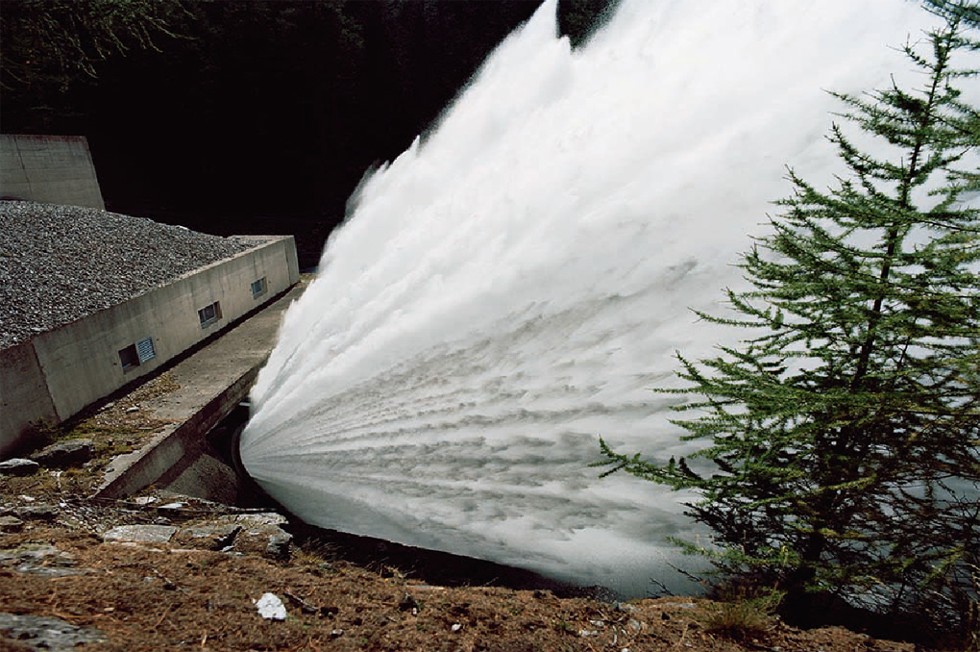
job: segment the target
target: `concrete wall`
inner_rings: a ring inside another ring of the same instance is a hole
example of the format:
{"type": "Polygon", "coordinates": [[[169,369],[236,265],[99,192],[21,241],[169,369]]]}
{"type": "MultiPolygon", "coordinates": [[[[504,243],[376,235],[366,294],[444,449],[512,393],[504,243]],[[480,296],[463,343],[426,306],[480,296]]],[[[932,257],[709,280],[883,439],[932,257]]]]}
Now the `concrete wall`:
{"type": "Polygon", "coordinates": [[[12,444],[14,438],[25,434],[32,422],[53,424],[58,421],[53,402],[52,402],[31,341],[29,341],[0,351],[0,457],[12,444]]]}
{"type": "Polygon", "coordinates": [[[90,207],[104,209],[104,204],[87,141],[83,136],[0,135],[0,197],[59,204],[90,207]]]}
{"type": "Polygon", "coordinates": [[[110,308],[37,336],[26,343],[0,351],[0,456],[29,434],[31,422],[59,423],[128,383],[155,370],[192,346],[226,328],[237,319],[267,302],[296,283],[299,277],[295,243],[292,236],[277,236],[250,250],[185,275],[172,282],[110,308]],[[156,356],[125,369],[119,351],[145,340],[151,340],[156,356]],[[202,326],[198,310],[219,302],[221,317],[212,323],[202,326]],[[253,297],[252,283],[266,278],[266,290],[261,296],[253,297]]]}

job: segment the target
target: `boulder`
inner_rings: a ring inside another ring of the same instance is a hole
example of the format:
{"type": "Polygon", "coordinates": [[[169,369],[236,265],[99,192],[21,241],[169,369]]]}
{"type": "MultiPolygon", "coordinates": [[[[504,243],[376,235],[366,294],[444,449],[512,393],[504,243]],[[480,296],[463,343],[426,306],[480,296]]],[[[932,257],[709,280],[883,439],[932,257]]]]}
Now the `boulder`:
{"type": "Polygon", "coordinates": [[[39,464],[32,460],[20,458],[13,458],[0,462],[0,474],[16,476],[24,476],[34,474],[39,468],[39,464]]]}
{"type": "Polygon", "coordinates": [[[11,568],[18,572],[45,575],[55,577],[83,574],[87,570],[75,568],[76,562],[71,553],[65,552],[50,544],[32,543],[27,543],[16,548],[0,550],[0,567],[11,568]]]}
{"type": "Polygon", "coordinates": [[[21,531],[23,529],[24,523],[21,519],[13,516],[6,515],[4,516],[0,516],[0,533],[12,533],[21,531]]]}
{"type": "Polygon", "coordinates": [[[47,446],[37,453],[31,456],[34,461],[45,466],[61,468],[80,465],[90,460],[94,454],[94,442],[89,439],[73,439],[60,442],[47,446]]]}
{"type": "Polygon", "coordinates": [[[288,560],[291,555],[291,542],[294,537],[277,526],[268,526],[270,528],[265,549],[265,555],[270,558],[282,560],[288,560]]]}
{"type": "Polygon", "coordinates": [[[245,527],[237,536],[234,543],[234,551],[250,554],[258,554],[278,560],[287,560],[290,556],[292,535],[286,532],[276,525],[261,525],[252,527],[245,527]]]}
{"type": "Polygon", "coordinates": [[[58,516],[60,511],[57,506],[49,504],[38,504],[36,505],[30,505],[20,506],[13,509],[13,513],[18,517],[25,520],[29,520],[54,521],[58,516]]]}
{"type": "Polygon", "coordinates": [[[225,515],[221,516],[214,520],[214,524],[238,525],[241,529],[234,540],[234,550],[238,552],[258,554],[277,560],[286,560],[290,557],[292,536],[280,527],[288,522],[286,517],[274,512],[258,512],[245,514],[225,515]]]}
{"type": "Polygon", "coordinates": [[[46,650],[50,652],[67,652],[75,650],[76,646],[104,642],[106,637],[99,630],[79,627],[59,618],[45,616],[21,615],[0,612],[0,630],[4,631],[9,640],[17,641],[27,649],[46,650]]]}
{"type": "Polygon", "coordinates": [[[275,512],[252,512],[248,513],[224,515],[218,518],[219,522],[228,522],[238,524],[244,527],[256,527],[270,525],[279,526],[287,523],[288,519],[284,516],[275,512]]]}
{"type": "Polygon", "coordinates": [[[272,511],[240,514],[227,514],[199,520],[181,527],[175,536],[173,542],[183,547],[226,551],[245,554],[256,554],[278,560],[287,560],[290,556],[293,536],[279,526],[287,523],[287,518],[272,511]]]}
{"type": "Polygon", "coordinates": [[[176,543],[187,547],[214,550],[221,550],[233,545],[237,534],[242,530],[242,526],[234,524],[205,524],[182,528],[177,534],[175,538],[176,543]]]}
{"type": "Polygon", "coordinates": [[[124,525],[115,527],[104,533],[102,538],[106,542],[158,543],[168,543],[177,531],[177,527],[165,525],[124,525]]]}

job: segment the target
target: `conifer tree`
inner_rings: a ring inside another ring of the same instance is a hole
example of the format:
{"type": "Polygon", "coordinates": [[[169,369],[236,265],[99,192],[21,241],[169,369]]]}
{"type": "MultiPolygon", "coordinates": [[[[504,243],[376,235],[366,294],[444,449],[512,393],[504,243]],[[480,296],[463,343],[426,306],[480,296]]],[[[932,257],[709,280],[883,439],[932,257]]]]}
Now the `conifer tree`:
{"type": "Polygon", "coordinates": [[[946,17],[946,26],[902,48],[921,75],[921,87],[902,89],[897,84],[863,96],[836,94],[846,109],[828,135],[848,173],[823,192],[790,171],[793,195],[781,201],[769,235],[759,238],[740,264],[753,289],[727,293],[735,318],[701,315],[706,320],[751,330],[747,339],[698,364],[678,355],[687,388],[674,391],[696,397],[678,409],[693,411],[691,417],[674,421],[706,446],[690,458],[660,463],[618,453],[602,442],[607,465],[676,489],[695,489],[700,496],[688,513],[711,529],[718,548],[704,549],[723,573],[785,591],[788,604],[812,606],[812,597],[836,595],[886,614],[940,613],[964,630],[975,626],[977,580],[980,576],[980,222],[978,215],[980,119],[977,108],[962,101],[957,85],[976,81],[957,59],[978,50],[968,33],[973,24],[949,2],[938,2],[933,9],[946,17]],[[861,150],[847,125],[888,143],[889,156],[872,155],[861,150]]]}
{"type": "Polygon", "coordinates": [[[164,2],[149,0],[21,0],[5,3],[0,18],[0,32],[4,45],[0,52],[0,86],[5,92],[26,87],[34,92],[52,86],[63,92],[84,77],[97,78],[97,64],[115,55],[122,55],[134,48],[159,50],[155,41],[161,37],[176,38],[175,25],[191,16],[180,0],[164,2]]]}

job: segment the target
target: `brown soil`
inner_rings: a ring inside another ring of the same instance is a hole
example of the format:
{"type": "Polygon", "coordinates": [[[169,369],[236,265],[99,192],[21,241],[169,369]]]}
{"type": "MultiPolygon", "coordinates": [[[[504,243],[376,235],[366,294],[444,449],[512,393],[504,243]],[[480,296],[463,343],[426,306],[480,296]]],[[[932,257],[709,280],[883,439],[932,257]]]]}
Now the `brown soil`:
{"type": "MultiPolygon", "coordinates": [[[[31,543],[51,546],[68,555],[42,562],[44,567],[76,574],[26,572],[11,564],[0,564],[0,612],[58,618],[80,627],[97,629],[106,640],[79,649],[112,650],[451,650],[455,651],[670,650],[693,652],[759,650],[844,652],[913,650],[909,644],[875,640],[839,627],[800,631],[767,616],[752,630],[726,634],[712,629],[723,621],[720,604],[688,598],[644,599],[620,605],[586,598],[558,598],[548,591],[521,591],[489,587],[443,587],[427,585],[388,567],[365,568],[337,558],[322,548],[297,549],[289,561],[275,561],[259,556],[182,548],[169,544],[104,543],[99,533],[116,524],[159,521],[155,511],[120,502],[105,505],[46,488],[32,503],[22,497],[30,478],[0,479],[3,503],[10,508],[60,500],[60,513],[55,522],[26,520],[20,531],[0,535],[0,551],[30,548],[31,543]],[[285,621],[264,620],[253,603],[268,591],[282,598],[289,614],[285,621]]],[[[0,632],[0,649],[29,649],[0,632]]]]}
{"type": "Polygon", "coordinates": [[[44,542],[71,554],[83,574],[53,577],[0,569],[0,602],[6,612],[56,617],[103,633],[108,641],[84,649],[117,650],[283,650],[294,649],[367,650],[495,650],[503,651],[560,650],[761,650],[803,651],[912,650],[911,646],[874,640],[836,627],[801,632],[772,620],[763,632],[742,644],[707,631],[712,604],[679,598],[638,601],[621,606],[584,599],[558,599],[543,591],[516,591],[499,588],[444,588],[425,585],[397,575],[389,577],[344,563],[299,554],[291,563],[277,563],[254,556],[231,556],[222,552],[102,543],[101,538],[78,530],[44,526],[0,538],[0,548],[10,548],[30,542],[44,542]],[[283,598],[289,615],[283,622],[262,619],[252,602],[268,591],[283,598]]]}
{"type": "MultiPolygon", "coordinates": [[[[78,647],[87,650],[377,650],[542,652],[583,650],[709,652],[769,650],[773,652],[913,651],[911,644],[884,641],[836,627],[800,631],[758,610],[739,611],[707,600],[687,598],[644,599],[620,604],[585,598],[559,598],[549,591],[470,586],[453,588],[428,585],[387,565],[355,565],[327,547],[308,544],[295,550],[290,561],[277,561],[258,555],[182,548],[175,544],[127,544],[103,542],[101,534],[114,525],[167,521],[156,509],[136,506],[132,501],[100,501],[82,498],[94,491],[113,455],[136,446],[160,426],[150,415],[128,410],[139,396],[105,408],[54,436],[95,438],[97,458],[84,467],[59,471],[44,469],[29,477],[0,477],[0,515],[17,513],[23,522],[0,534],[0,613],[59,618],[79,627],[95,629],[104,640],[78,647]],[[283,600],[289,613],[284,622],[262,619],[253,602],[269,591],[283,600]],[[31,571],[11,560],[11,551],[33,548],[57,549],[31,571]],[[24,515],[24,506],[57,505],[56,518],[24,515]]],[[[0,628],[0,650],[33,650],[25,639],[0,628]]],[[[166,391],[166,374],[144,388],[146,392],[166,391]]]]}

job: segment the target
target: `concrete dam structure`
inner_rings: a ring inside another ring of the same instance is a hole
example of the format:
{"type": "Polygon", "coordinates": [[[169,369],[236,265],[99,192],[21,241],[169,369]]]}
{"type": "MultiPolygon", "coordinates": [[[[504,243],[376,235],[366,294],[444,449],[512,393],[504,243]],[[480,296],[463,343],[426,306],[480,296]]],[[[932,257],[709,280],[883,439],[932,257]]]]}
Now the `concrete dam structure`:
{"type": "Polygon", "coordinates": [[[57,425],[102,398],[153,373],[188,351],[284,293],[300,279],[293,236],[257,236],[220,238],[146,220],[92,209],[11,201],[0,202],[0,246],[9,255],[3,269],[0,323],[0,456],[28,442],[33,428],[57,425]]]}
{"type": "Polygon", "coordinates": [[[83,136],[25,135],[2,134],[0,138],[0,198],[24,200],[104,209],[105,206],[87,140],[83,136]]]}

